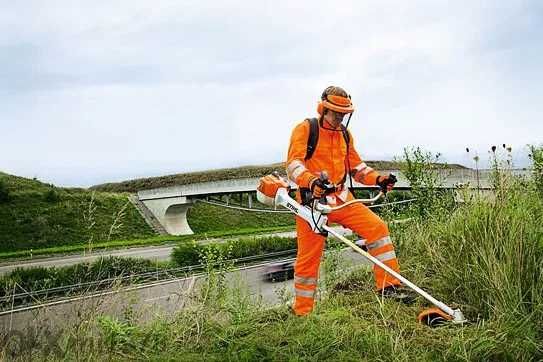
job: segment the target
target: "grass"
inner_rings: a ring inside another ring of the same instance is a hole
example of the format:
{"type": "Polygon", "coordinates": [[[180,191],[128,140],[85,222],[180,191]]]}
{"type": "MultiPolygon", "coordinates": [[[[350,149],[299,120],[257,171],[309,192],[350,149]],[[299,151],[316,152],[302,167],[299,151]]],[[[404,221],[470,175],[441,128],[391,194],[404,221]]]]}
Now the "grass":
{"type": "Polygon", "coordinates": [[[95,241],[105,241],[117,239],[141,239],[155,234],[141,217],[135,208],[129,202],[126,194],[96,193],[80,189],[59,188],[36,181],[0,173],[0,180],[8,194],[0,204],[0,237],[1,249],[2,253],[61,247],[69,247],[73,245],[86,243],[90,240],[95,241]]]}
{"type": "Polygon", "coordinates": [[[277,213],[268,213],[244,211],[226,208],[219,206],[201,203],[197,203],[194,207],[190,208],[187,214],[187,219],[192,230],[196,233],[201,233],[213,231],[222,231],[245,228],[293,227],[296,223],[293,214],[277,213]]]}

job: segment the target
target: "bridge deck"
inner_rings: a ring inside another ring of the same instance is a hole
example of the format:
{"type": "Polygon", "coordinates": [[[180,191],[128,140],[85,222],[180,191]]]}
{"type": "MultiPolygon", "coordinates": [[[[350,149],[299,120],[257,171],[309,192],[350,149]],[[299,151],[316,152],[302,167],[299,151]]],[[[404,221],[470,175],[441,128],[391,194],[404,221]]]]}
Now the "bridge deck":
{"type": "MultiPolygon", "coordinates": [[[[196,197],[201,196],[256,191],[259,179],[260,178],[249,178],[208,182],[198,183],[139,191],[137,196],[141,200],[164,199],[179,197],[196,197]]],[[[486,189],[491,187],[491,170],[480,170],[477,176],[477,171],[470,169],[439,170],[440,178],[443,180],[442,187],[447,188],[453,188],[460,184],[464,184],[468,183],[472,187],[478,187],[486,189]]],[[[399,189],[406,189],[410,188],[410,184],[404,175],[398,170],[380,170],[380,173],[387,174],[391,172],[397,175],[398,179],[396,186],[399,189]]],[[[527,176],[530,170],[511,170],[512,174],[519,176],[527,176]]],[[[371,188],[372,186],[364,185],[353,181],[353,187],[358,188],[371,188]]],[[[296,187],[293,183],[291,186],[296,187]]]]}

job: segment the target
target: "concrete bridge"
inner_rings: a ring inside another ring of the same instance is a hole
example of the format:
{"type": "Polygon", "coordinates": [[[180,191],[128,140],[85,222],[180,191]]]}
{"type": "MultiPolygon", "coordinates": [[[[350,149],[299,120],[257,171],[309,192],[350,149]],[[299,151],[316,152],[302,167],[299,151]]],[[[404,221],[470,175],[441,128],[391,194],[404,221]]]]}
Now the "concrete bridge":
{"type": "MultiPolygon", "coordinates": [[[[187,210],[198,200],[214,200],[229,205],[232,199],[232,195],[247,195],[247,208],[253,208],[256,203],[254,196],[258,185],[259,177],[198,183],[139,191],[132,200],[146,219],[159,233],[166,234],[181,235],[193,233],[187,221],[187,210]]],[[[491,170],[453,169],[446,169],[438,171],[442,182],[442,188],[455,188],[460,184],[468,184],[470,188],[490,189],[491,170]]],[[[402,173],[398,170],[378,170],[382,174],[394,173],[399,178],[395,189],[410,189],[410,184],[402,173]]],[[[512,175],[527,176],[530,171],[524,170],[511,170],[512,175]]],[[[354,182],[353,186],[357,189],[375,189],[375,187],[361,184],[354,182]]]]}

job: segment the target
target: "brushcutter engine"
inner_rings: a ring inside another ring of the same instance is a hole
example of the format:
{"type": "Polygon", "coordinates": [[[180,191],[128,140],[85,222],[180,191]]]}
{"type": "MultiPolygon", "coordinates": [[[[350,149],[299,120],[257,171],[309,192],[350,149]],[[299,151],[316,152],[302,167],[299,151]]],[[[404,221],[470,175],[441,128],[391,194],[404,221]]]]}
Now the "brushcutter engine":
{"type": "Polygon", "coordinates": [[[276,208],[276,197],[278,190],[282,188],[288,191],[291,189],[287,181],[283,178],[276,172],[273,172],[272,174],[264,176],[260,180],[259,186],[257,188],[257,199],[260,203],[269,206],[276,208]]]}
{"type": "Polygon", "coordinates": [[[301,205],[289,196],[290,188],[287,181],[275,172],[262,178],[261,177],[257,192],[257,200],[264,204],[275,208],[278,206],[282,206],[288,209],[308,222],[311,228],[316,233],[326,235],[328,234],[323,228],[327,221],[327,217],[321,211],[315,210],[307,206],[303,206],[301,205]]]}

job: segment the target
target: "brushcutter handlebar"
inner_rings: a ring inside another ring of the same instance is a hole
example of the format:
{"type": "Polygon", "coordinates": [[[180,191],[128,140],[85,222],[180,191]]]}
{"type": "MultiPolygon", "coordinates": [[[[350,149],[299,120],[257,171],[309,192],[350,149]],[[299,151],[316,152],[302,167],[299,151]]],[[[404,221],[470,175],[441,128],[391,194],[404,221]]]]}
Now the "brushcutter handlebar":
{"type": "Polygon", "coordinates": [[[380,198],[384,196],[384,194],[381,190],[375,197],[367,199],[355,199],[347,202],[341,205],[334,207],[332,207],[328,205],[320,203],[316,203],[314,204],[314,208],[318,211],[324,213],[322,214],[327,214],[333,211],[336,211],[355,203],[372,204],[379,200],[380,198]]]}
{"type": "MultiPolygon", "coordinates": [[[[377,201],[386,194],[386,187],[383,191],[383,188],[375,197],[367,199],[358,199],[352,200],[341,205],[335,207],[331,207],[327,205],[326,195],[324,196],[317,202],[313,202],[313,208],[321,213],[326,214],[338,210],[354,203],[372,204],[377,201]]],[[[320,174],[320,179],[330,190],[332,193],[335,189],[335,186],[329,182],[328,175],[326,171],[322,171],[320,174]]],[[[394,176],[394,182],[397,180],[394,176]]]]}

